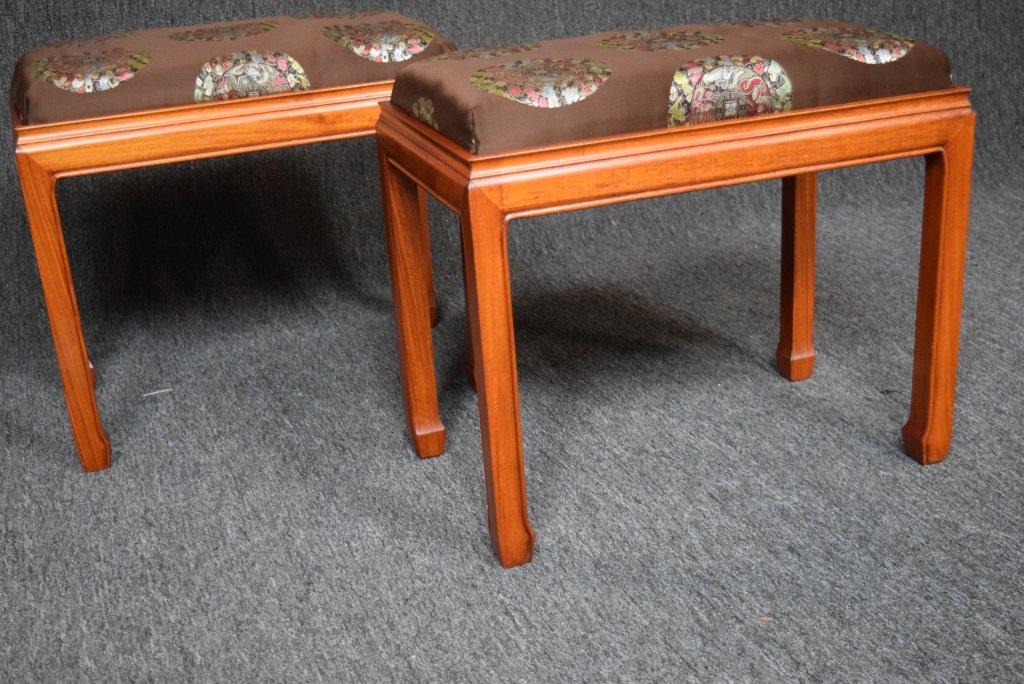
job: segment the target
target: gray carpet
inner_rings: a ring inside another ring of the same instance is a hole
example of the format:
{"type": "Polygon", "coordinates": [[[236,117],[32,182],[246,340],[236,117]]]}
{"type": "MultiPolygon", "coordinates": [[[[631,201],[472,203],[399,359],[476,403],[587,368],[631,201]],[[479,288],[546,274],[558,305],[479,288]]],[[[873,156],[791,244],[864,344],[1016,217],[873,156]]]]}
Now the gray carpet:
{"type": "MultiPolygon", "coordinates": [[[[492,559],[487,532],[475,398],[460,375],[464,322],[455,223],[444,209],[431,207],[442,319],[435,340],[450,449],[442,458],[419,462],[404,437],[372,140],[362,140],[68,181],[60,194],[103,417],[115,450],[111,470],[83,476],[75,458],[12,166],[4,165],[0,217],[0,530],[0,678],[8,680],[122,679],[345,680],[1016,679],[1024,668],[1024,490],[1021,431],[1024,427],[1024,233],[1018,76],[985,64],[996,50],[1020,50],[1021,20],[1015,11],[922,2],[877,8],[853,3],[724,3],[691,11],[674,4],[478,3],[478,22],[456,1],[419,6],[384,3],[425,17],[466,45],[691,19],[816,14],[847,17],[931,38],[951,52],[959,80],[978,85],[979,147],[966,292],[956,433],[948,461],[923,469],[901,454],[897,435],[908,408],[923,164],[907,161],[823,175],[819,211],[817,369],[807,383],[787,384],[772,369],[778,298],[778,183],[764,183],[520,222],[511,231],[529,509],[539,539],[534,564],[506,572],[492,559]]],[[[227,3],[214,9],[188,2],[96,5],[8,2],[0,32],[6,74],[17,52],[45,39],[118,27],[274,13],[270,3],[227,3]]]]}

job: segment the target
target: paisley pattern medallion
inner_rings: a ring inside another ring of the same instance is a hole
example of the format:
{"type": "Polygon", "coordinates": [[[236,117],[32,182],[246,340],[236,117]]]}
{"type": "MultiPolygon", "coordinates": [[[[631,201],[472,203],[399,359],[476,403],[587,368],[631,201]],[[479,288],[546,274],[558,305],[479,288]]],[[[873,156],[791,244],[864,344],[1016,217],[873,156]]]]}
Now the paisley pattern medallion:
{"type": "Polygon", "coordinates": [[[687,63],[676,71],[669,92],[668,127],[701,123],[791,110],[792,83],[784,68],[777,61],[759,56],[721,56],[705,58],[687,63]]]}
{"type": "Polygon", "coordinates": [[[285,92],[309,90],[310,83],[301,65],[287,53],[242,51],[212,59],[201,67],[196,78],[194,100],[198,102],[254,97],[285,92]]]}
{"type": "Polygon", "coordinates": [[[810,27],[792,30],[783,34],[783,39],[793,43],[826,50],[866,64],[884,64],[893,62],[903,57],[910,51],[914,44],[913,39],[860,27],[810,27]]]}
{"type": "Polygon", "coordinates": [[[129,79],[148,64],[151,55],[145,51],[126,51],[120,47],[104,51],[85,51],[39,59],[33,62],[29,68],[32,76],[65,91],[82,94],[109,91],[129,79]]]}
{"type": "Polygon", "coordinates": [[[254,36],[275,29],[279,24],[275,21],[257,21],[217,26],[203,27],[170,34],[169,39],[177,41],[225,41],[254,36]]]}
{"type": "Polygon", "coordinates": [[[597,42],[598,46],[609,49],[628,51],[686,50],[709,45],[723,41],[724,37],[715,33],[699,31],[684,31],[671,29],[653,31],[643,30],[620,33],[605,37],[597,42]]]}
{"type": "Polygon", "coordinates": [[[413,104],[411,110],[411,114],[420,121],[436,129],[440,128],[435,116],[434,105],[430,99],[425,97],[419,97],[413,104]]]}
{"type": "Polygon", "coordinates": [[[405,61],[426,50],[435,36],[420,25],[393,20],[347,25],[338,25],[326,26],[323,31],[326,37],[349,49],[358,56],[376,63],[388,63],[405,61]]]}
{"type": "Polygon", "coordinates": [[[539,43],[522,43],[518,44],[498,45],[480,49],[474,49],[450,52],[432,58],[437,61],[446,60],[450,60],[459,61],[480,58],[494,58],[529,51],[539,47],[539,43]]]}
{"type": "Polygon", "coordinates": [[[590,96],[607,81],[611,74],[611,68],[602,61],[588,59],[549,58],[541,59],[514,61],[477,70],[470,78],[471,83],[483,92],[504,97],[518,103],[540,108],[555,108],[572,105],[590,96]]]}

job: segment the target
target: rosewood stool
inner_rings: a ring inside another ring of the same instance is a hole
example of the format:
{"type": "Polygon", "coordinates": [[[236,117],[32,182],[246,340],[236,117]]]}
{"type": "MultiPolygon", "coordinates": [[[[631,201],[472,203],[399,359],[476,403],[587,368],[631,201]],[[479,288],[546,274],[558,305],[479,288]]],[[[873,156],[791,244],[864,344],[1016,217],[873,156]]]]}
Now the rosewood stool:
{"type": "Polygon", "coordinates": [[[782,178],[782,247],[781,334],[776,354],[780,373],[793,381],[808,377],[813,367],[813,294],[816,174],[823,170],[924,155],[926,172],[911,408],[902,436],[906,452],[924,465],[944,459],[951,436],[975,117],[965,88],[953,86],[946,57],[936,47],[911,39],[830,20],[681,26],[662,30],[619,32],[450,54],[432,64],[411,65],[401,72],[377,126],[403,387],[412,442],[420,457],[440,455],[446,442],[435,387],[428,291],[421,285],[429,279],[428,229],[419,191],[425,189],[459,216],[473,367],[478,399],[491,540],[499,560],[506,568],[531,561],[535,536],[527,514],[508,260],[509,220],[771,178],[782,178]]]}
{"type": "MultiPolygon", "coordinates": [[[[18,62],[12,85],[12,121],[18,170],[74,439],[84,471],[108,468],[111,449],[99,415],[94,389],[94,370],[87,354],[55,197],[55,181],[60,178],[374,134],[380,103],[390,96],[394,76],[403,65],[452,51],[454,46],[431,27],[395,13],[367,13],[280,17],[192,27],[123,32],[81,40],[64,40],[29,51],[18,62]]],[[[432,293],[431,282],[420,285],[432,293]]]]}

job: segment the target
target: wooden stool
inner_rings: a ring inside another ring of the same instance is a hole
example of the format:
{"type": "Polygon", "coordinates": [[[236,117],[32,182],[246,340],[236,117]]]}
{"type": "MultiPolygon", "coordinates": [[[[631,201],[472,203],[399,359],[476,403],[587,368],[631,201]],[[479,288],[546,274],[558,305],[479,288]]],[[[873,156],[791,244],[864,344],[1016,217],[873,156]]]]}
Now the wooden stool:
{"type": "MultiPolygon", "coordinates": [[[[94,368],[88,359],[56,202],[55,183],[60,178],[374,134],[380,103],[390,96],[394,76],[405,63],[447,53],[454,47],[431,27],[392,13],[364,13],[356,15],[318,15],[250,20],[230,24],[117,33],[79,41],[62,41],[32,50],[19,60],[12,86],[12,117],[18,169],[74,438],[85,471],[105,469],[110,463],[110,446],[99,416],[94,390],[94,368]]],[[[431,294],[430,281],[420,285],[431,294]]]]}
{"type": "Polygon", "coordinates": [[[931,45],[838,22],[745,22],[616,33],[458,53],[428,67],[414,64],[403,71],[377,125],[403,385],[413,443],[420,457],[435,456],[445,448],[432,361],[428,292],[422,285],[429,273],[428,237],[418,189],[426,189],[460,217],[469,325],[479,407],[491,538],[501,564],[512,567],[532,559],[534,533],[527,515],[507,246],[508,222],[514,219],[771,178],[783,179],[781,333],[776,356],[781,374],[794,381],[809,376],[813,365],[813,305],[815,174],[823,170],[924,155],[927,165],[911,408],[902,436],[907,453],[923,464],[944,459],[951,435],[975,118],[965,88],[952,86],[946,57],[931,45]]]}

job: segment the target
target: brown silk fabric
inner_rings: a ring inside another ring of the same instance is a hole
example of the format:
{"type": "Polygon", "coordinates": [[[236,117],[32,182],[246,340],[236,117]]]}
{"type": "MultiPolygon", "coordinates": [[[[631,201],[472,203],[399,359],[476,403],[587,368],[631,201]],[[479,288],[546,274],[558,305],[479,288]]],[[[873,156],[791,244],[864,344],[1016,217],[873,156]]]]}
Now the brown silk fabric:
{"type": "Polygon", "coordinates": [[[832,21],[806,20],[783,22],[779,25],[736,26],[707,24],[679,26],[672,30],[716,33],[725,40],[693,49],[619,50],[599,46],[598,41],[627,31],[613,31],[582,37],[541,42],[535,49],[494,57],[430,60],[410,65],[399,74],[393,90],[392,102],[407,112],[423,111],[425,98],[433,108],[433,125],[442,133],[470,151],[487,154],[585,139],[668,127],[669,95],[677,69],[695,60],[725,56],[757,56],[774,60],[784,68],[791,85],[791,109],[801,109],[947,88],[952,86],[948,59],[937,47],[917,41],[902,58],[883,64],[867,64],[827,50],[783,40],[784,32],[810,27],[851,27],[855,25],[832,21]],[[580,101],[555,108],[535,107],[483,91],[471,83],[471,76],[479,70],[518,60],[546,59],[597,60],[610,68],[610,75],[597,90],[580,101]]]}
{"type": "Polygon", "coordinates": [[[37,124],[113,115],[155,108],[195,103],[196,77],[209,60],[239,52],[286,53],[301,65],[311,90],[339,86],[392,80],[402,67],[453,50],[454,46],[437,31],[415,20],[386,12],[354,15],[325,15],[314,17],[273,17],[262,19],[246,19],[216,24],[135,31],[95,40],[85,39],[36,48],[23,55],[16,66],[11,89],[11,102],[24,123],[37,124]],[[108,91],[84,93],[64,90],[33,75],[39,60],[72,55],[77,52],[113,50],[120,47],[127,53],[142,51],[148,52],[148,62],[131,77],[108,91]],[[403,61],[378,63],[359,56],[347,47],[324,35],[326,26],[363,24],[393,21],[420,26],[434,36],[426,49],[403,61]],[[247,24],[259,25],[264,22],[276,22],[274,28],[238,38],[203,40],[210,32],[194,34],[192,40],[172,40],[170,35],[190,31],[247,24]]]}

